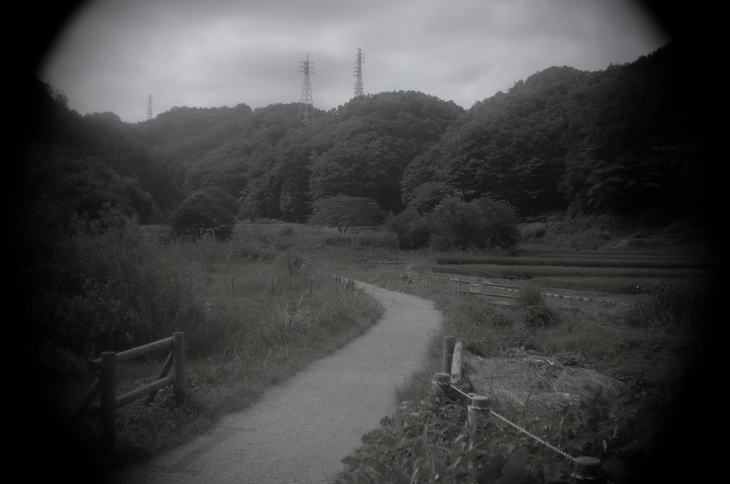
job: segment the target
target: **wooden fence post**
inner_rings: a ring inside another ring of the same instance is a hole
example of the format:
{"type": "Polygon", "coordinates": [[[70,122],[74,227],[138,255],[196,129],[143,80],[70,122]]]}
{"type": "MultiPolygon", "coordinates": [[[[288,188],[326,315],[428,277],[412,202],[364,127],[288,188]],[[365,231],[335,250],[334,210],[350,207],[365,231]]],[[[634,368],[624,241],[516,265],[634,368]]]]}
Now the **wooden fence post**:
{"type": "Polygon", "coordinates": [[[462,352],[463,344],[460,340],[454,344],[452,355],[452,361],[450,369],[450,378],[452,384],[457,385],[461,383],[462,375],[462,352]]]}
{"type": "Polygon", "coordinates": [[[178,404],[182,404],[185,399],[185,387],[184,364],[185,342],[185,332],[173,332],[173,365],[174,370],[173,377],[175,398],[178,404]]]}
{"type": "Polygon", "coordinates": [[[455,342],[455,336],[444,336],[443,341],[443,348],[442,373],[450,374],[451,370],[453,354],[453,350],[455,342]]]}
{"type": "Polygon", "coordinates": [[[605,479],[603,478],[600,461],[598,458],[587,456],[578,456],[574,462],[574,469],[571,475],[572,480],[577,483],[586,483],[605,484],[605,479]]]}
{"type": "Polygon", "coordinates": [[[101,386],[100,395],[101,428],[103,445],[107,448],[113,448],[115,437],[115,416],[116,398],[115,393],[116,353],[112,352],[103,352],[101,356],[101,365],[100,382],[101,386]]]}
{"type": "Polygon", "coordinates": [[[433,383],[432,393],[433,397],[439,401],[444,398],[448,398],[448,392],[450,384],[450,376],[446,373],[440,372],[434,374],[433,383]]]}
{"type": "Polygon", "coordinates": [[[478,438],[480,430],[484,428],[485,423],[487,419],[490,406],[490,399],[485,396],[473,395],[470,399],[467,409],[467,425],[473,438],[478,438]]]}

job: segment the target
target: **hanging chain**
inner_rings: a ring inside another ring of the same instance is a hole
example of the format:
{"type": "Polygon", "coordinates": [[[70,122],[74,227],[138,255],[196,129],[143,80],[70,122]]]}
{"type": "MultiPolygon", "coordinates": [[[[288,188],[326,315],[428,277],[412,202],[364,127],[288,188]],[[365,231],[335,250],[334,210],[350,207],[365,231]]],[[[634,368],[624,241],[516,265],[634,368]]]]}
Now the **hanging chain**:
{"type": "MultiPolygon", "coordinates": [[[[576,458],[570,455],[564,451],[540,438],[530,432],[524,428],[512,422],[508,419],[493,410],[489,409],[490,413],[508,425],[530,437],[536,441],[564,457],[572,462],[576,462],[576,458]]],[[[453,385],[449,385],[450,388],[454,390],[468,401],[470,400],[473,395],[466,393],[453,385]]]]}
{"type": "Polygon", "coordinates": [[[572,456],[555,446],[547,442],[528,431],[524,428],[512,422],[506,418],[494,411],[490,409],[489,412],[493,415],[514,428],[530,437],[536,441],[542,444],[548,448],[558,453],[570,461],[575,462],[576,458],[572,456]]]}

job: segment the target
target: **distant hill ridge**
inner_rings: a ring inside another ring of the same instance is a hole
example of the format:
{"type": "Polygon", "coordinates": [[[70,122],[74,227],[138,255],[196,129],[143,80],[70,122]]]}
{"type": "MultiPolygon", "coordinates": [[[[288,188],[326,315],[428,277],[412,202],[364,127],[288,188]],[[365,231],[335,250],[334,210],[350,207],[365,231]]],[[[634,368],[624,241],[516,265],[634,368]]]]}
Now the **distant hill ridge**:
{"type": "Polygon", "coordinates": [[[384,211],[402,212],[420,186],[437,180],[468,200],[487,194],[513,204],[524,217],[560,210],[631,215],[646,213],[669,219],[690,215],[702,205],[705,187],[701,172],[707,157],[702,145],[701,111],[692,94],[697,81],[684,68],[684,54],[678,46],[670,44],[631,63],[589,73],[568,67],[550,67],[514,84],[509,90],[478,102],[468,109],[416,91],[374,93],[327,112],[317,110],[308,124],[297,120],[298,104],[277,104],[254,110],[244,104],[215,108],[174,108],[142,123],[126,124],[110,113],[81,116],[67,108],[64,98],[41,84],[37,96],[42,97],[37,144],[47,147],[33,160],[44,174],[31,181],[37,192],[51,193],[42,203],[58,202],[61,211],[93,213],[110,204],[145,221],[163,220],[185,197],[198,190],[215,189],[237,200],[240,217],[306,221],[313,200],[342,194],[374,198],[384,211]],[[63,190],[67,185],[87,187],[83,190],[63,190]]]}

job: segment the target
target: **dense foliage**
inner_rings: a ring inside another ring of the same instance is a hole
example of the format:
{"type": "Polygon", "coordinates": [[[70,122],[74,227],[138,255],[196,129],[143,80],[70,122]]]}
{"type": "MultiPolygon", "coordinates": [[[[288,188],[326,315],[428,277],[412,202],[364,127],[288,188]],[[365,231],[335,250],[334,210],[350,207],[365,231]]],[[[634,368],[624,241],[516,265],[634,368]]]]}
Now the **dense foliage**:
{"type": "Polygon", "coordinates": [[[690,74],[682,70],[682,52],[678,46],[669,45],[631,64],[610,67],[604,71],[584,72],[567,67],[551,67],[515,84],[509,91],[477,103],[449,128],[438,143],[408,166],[403,181],[403,192],[408,199],[419,185],[436,180],[444,181],[469,196],[488,194],[508,201],[517,207],[523,216],[571,206],[576,210],[633,214],[649,211],[664,213],[688,212],[696,208],[700,187],[700,136],[704,134],[699,128],[700,108],[695,102],[690,74]]]}
{"type": "Polygon", "coordinates": [[[505,202],[492,199],[487,196],[467,202],[456,196],[447,195],[428,211],[424,205],[417,202],[389,221],[389,226],[398,235],[400,248],[413,249],[429,245],[436,250],[496,249],[494,248],[513,249],[519,241],[519,232],[517,228],[517,217],[513,207],[505,202]]]}
{"type": "Polygon", "coordinates": [[[197,240],[206,235],[212,235],[218,240],[225,240],[231,237],[234,227],[236,202],[220,189],[209,188],[204,190],[200,190],[189,196],[171,216],[172,235],[176,237],[186,237],[193,240],[197,240]]]}
{"type": "MultiPolygon", "coordinates": [[[[690,74],[683,70],[687,53],[672,43],[630,64],[610,66],[604,71],[586,72],[567,67],[550,67],[464,111],[453,103],[417,92],[388,92],[360,97],[328,112],[317,111],[313,122],[299,121],[297,104],[277,104],[253,110],[243,103],[231,108],[175,108],[145,122],[128,126],[111,113],[81,116],[67,108],[63,96],[49,91],[44,98],[46,121],[41,131],[42,149],[35,149],[35,186],[44,194],[44,211],[55,217],[77,213],[93,215],[109,204],[145,221],[167,217],[183,199],[203,189],[217,189],[237,201],[235,211],[242,219],[274,219],[307,222],[315,201],[342,195],[374,199],[381,210],[415,220],[452,195],[469,202],[485,196],[511,204],[522,218],[568,208],[577,212],[645,215],[654,220],[694,215],[700,207],[704,189],[703,125],[690,74]]],[[[412,238],[421,240],[423,231],[408,223],[414,233],[412,238]]]]}
{"type": "Polygon", "coordinates": [[[345,234],[352,226],[371,226],[379,224],[383,220],[384,215],[375,201],[364,197],[355,197],[344,195],[340,195],[334,197],[324,198],[314,201],[313,212],[309,222],[315,225],[325,225],[337,228],[340,233],[345,234]]]}

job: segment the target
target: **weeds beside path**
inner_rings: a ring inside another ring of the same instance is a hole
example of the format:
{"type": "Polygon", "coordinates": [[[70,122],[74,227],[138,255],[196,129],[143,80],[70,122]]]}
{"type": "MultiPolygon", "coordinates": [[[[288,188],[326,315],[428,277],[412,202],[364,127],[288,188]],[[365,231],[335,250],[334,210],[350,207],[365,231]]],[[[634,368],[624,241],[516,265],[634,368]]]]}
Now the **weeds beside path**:
{"type": "Polygon", "coordinates": [[[250,409],[226,416],[211,432],[153,461],[150,465],[129,470],[124,474],[115,476],[114,482],[257,482],[324,482],[333,478],[340,469],[340,460],[360,444],[361,436],[394,410],[393,394],[396,386],[422,367],[431,338],[440,328],[442,317],[430,301],[359,282],[357,286],[379,301],[384,308],[384,315],[373,328],[332,355],[317,361],[284,384],[269,391],[250,409]]]}

